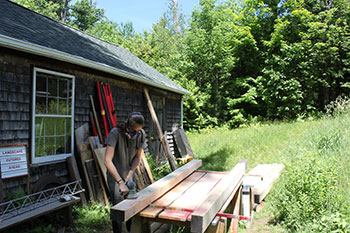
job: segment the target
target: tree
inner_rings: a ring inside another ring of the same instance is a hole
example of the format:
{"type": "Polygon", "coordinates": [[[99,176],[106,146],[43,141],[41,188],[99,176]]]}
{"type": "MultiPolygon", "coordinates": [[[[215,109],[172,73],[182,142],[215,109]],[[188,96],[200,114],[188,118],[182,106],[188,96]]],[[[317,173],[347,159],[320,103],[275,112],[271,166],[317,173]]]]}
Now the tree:
{"type": "Polygon", "coordinates": [[[329,9],[329,6],[324,8],[316,7],[321,2],[316,2],[310,9],[310,1],[306,4],[302,1],[291,1],[285,2],[287,13],[276,21],[275,28],[270,40],[265,43],[268,49],[267,51],[270,55],[267,60],[267,66],[264,70],[264,75],[260,77],[260,93],[262,97],[267,103],[268,117],[289,118],[294,118],[298,115],[306,114],[321,110],[332,100],[338,96],[349,92],[346,84],[349,77],[349,55],[347,45],[350,40],[348,22],[348,18],[343,18],[344,12],[336,8],[329,9]],[[320,9],[324,11],[316,11],[315,8],[320,9]],[[289,82],[289,86],[284,84],[289,82]]]}
{"type": "Polygon", "coordinates": [[[12,0],[15,2],[27,8],[36,12],[44,15],[54,19],[59,20],[60,18],[58,14],[56,13],[58,12],[60,7],[57,3],[45,0],[12,0]]]}
{"type": "Polygon", "coordinates": [[[195,81],[202,91],[208,94],[209,98],[208,102],[204,104],[203,109],[210,117],[210,123],[215,125],[225,123],[233,127],[245,122],[250,114],[251,107],[257,104],[255,100],[256,95],[254,78],[252,74],[254,63],[253,59],[257,51],[256,42],[252,36],[250,28],[238,24],[238,16],[233,7],[229,7],[225,4],[221,5],[212,0],[204,0],[200,2],[201,6],[193,12],[190,26],[186,38],[188,48],[186,51],[187,58],[191,67],[187,70],[189,71],[188,78],[195,81]]]}
{"type": "Polygon", "coordinates": [[[96,7],[96,2],[92,2],[91,0],[80,0],[75,3],[75,4],[71,6],[71,10],[69,22],[73,25],[79,28],[80,30],[85,31],[90,27],[94,25],[99,22],[105,18],[104,14],[104,10],[96,7]]]}

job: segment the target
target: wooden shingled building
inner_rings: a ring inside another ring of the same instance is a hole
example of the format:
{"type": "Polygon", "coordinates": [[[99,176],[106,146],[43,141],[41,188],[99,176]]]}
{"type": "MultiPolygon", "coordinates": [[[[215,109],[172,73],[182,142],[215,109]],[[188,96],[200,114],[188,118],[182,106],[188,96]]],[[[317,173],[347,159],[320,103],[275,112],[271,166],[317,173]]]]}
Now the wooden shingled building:
{"type": "Polygon", "coordinates": [[[74,131],[84,124],[90,122],[89,114],[92,110],[90,95],[92,95],[99,113],[96,81],[110,84],[118,122],[124,121],[130,112],[139,111],[145,116],[146,122],[145,129],[148,140],[148,149],[150,153],[155,154],[159,153],[160,143],[146,103],[143,88],[148,88],[158,119],[163,131],[171,131],[173,124],[180,124],[182,120],[182,98],[189,92],[120,46],[101,40],[76,29],[27,9],[8,0],[0,0],[0,141],[2,202],[8,199],[6,194],[17,191],[20,186],[25,192],[29,182],[31,192],[44,187],[37,185],[50,181],[52,185],[65,183],[69,181],[69,177],[66,158],[76,153],[74,131]],[[22,154],[17,159],[16,154],[22,154]]]}

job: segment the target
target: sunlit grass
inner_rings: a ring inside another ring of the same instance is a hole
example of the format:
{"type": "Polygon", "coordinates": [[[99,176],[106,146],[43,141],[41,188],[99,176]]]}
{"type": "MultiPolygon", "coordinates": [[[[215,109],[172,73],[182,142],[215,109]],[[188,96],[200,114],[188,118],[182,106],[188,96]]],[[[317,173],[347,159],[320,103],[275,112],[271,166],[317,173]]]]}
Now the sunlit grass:
{"type": "MultiPolygon", "coordinates": [[[[248,159],[248,171],[259,164],[270,163],[283,163],[286,167],[293,166],[302,159],[308,159],[310,155],[316,155],[321,159],[336,161],[338,178],[338,189],[342,196],[342,206],[346,210],[350,203],[350,197],[348,194],[350,190],[350,125],[350,114],[341,114],[335,117],[327,117],[317,120],[311,120],[292,122],[280,122],[265,124],[252,125],[249,127],[232,130],[224,129],[213,129],[205,130],[199,133],[188,133],[187,135],[196,158],[202,159],[203,162],[202,169],[213,170],[230,170],[242,159],[248,159]]],[[[271,204],[272,200],[267,196],[264,210],[254,217],[258,220],[264,218],[271,218],[272,209],[271,204]]],[[[270,225],[269,232],[280,232],[281,228],[270,225]]]]}

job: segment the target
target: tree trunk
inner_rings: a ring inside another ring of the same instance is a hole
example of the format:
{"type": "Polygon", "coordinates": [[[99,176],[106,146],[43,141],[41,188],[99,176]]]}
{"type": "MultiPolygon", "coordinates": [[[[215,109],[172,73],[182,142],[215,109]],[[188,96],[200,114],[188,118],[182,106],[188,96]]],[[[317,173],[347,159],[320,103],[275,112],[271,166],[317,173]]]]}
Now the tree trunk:
{"type": "Polygon", "coordinates": [[[68,4],[69,0],[62,0],[61,1],[61,10],[60,14],[61,13],[60,15],[61,21],[65,22],[66,20],[68,8],[68,4]],[[63,5],[63,1],[64,1],[64,7],[63,5]]]}
{"type": "Polygon", "coordinates": [[[178,16],[178,0],[173,0],[173,9],[174,25],[174,29],[175,33],[179,33],[179,29],[178,16]]]}
{"type": "Polygon", "coordinates": [[[330,102],[330,89],[329,87],[321,86],[319,89],[319,103],[320,109],[325,110],[325,106],[330,102]]]}

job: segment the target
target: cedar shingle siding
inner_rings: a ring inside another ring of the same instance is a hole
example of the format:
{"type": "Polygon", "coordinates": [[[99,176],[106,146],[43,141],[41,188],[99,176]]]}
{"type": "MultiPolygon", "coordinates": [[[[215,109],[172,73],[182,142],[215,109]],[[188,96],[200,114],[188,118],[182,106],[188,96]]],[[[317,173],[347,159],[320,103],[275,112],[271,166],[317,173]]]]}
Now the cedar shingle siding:
{"type": "MultiPolygon", "coordinates": [[[[101,81],[110,84],[117,115],[118,122],[123,122],[131,112],[138,111],[144,114],[146,122],[145,129],[149,145],[148,150],[153,154],[158,154],[160,145],[143,93],[143,87],[148,87],[163,130],[171,131],[173,125],[181,122],[181,99],[183,94],[190,93],[148,65],[122,47],[106,42],[44,16],[38,14],[7,0],[0,0],[0,146],[26,144],[30,161],[31,155],[32,125],[33,71],[35,67],[58,72],[75,76],[75,87],[74,128],[78,128],[85,123],[90,121],[89,114],[92,110],[90,102],[90,94],[94,98],[96,110],[99,114],[99,104],[96,88],[96,81],[101,81]]],[[[66,161],[47,164],[30,164],[30,182],[33,190],[43,177],[58,177],[63,184],[69,181],[69,176],[66,161]]],[[[4,180],[2,196],[6,199],[8,192],[17,192],[20,187],[26,191],[27,177],[4,180]]],[[[101,116],[99,125],[103,127],[101,116]]]]}
{"type": "MultiPolygon", "coordinates": [[[[38,67],[60,72],[75,75],[75,123],[74,128],[78,128],[83,124],[90,121],[88,113],[93,110],[90,103],[90,95],[94,96],[95,106],[99,115],[99,103],[97,98],[96,83],[97,80],[110,84],[115,106],[117,110],[117,118],[118,122],[123,122],[131,111],[140,111],[145,117],[146,122],[145,129],[148,137],[150,127],[153,123],[149,113],[143,93],[142,84],[119,77],[66,63],[3,48],[0,47],[0,115],[1,119],[0,124],[0,146],[23,144],[27,144],[29,155],[31,148],[32,86],[33,67],[38,67]]],[[[160,120],[164,130],[171,131],[173,124],[180,123],[181,115],[181,95],[162,91],[160,95],[155,88],[150,90],[152,99],[159,100],[154,102],[157,110],[163,112],[165,121],[160,120]]],[[[31,188],[35,187],[36,182],[43,176],[54,175],[60,178],[64,184],[69,181],[69,177],[66,162],[61,162],[52,164],[31,166],[30,170],[31,180],[31,188]]],[[[23,190],[26,190],[26,178],[17,178],[12,180],[5,180],[3,184],[4,194],[4,199],[9,191],[16,192],[20,186],[23,190]]],[[[153,131],[153,136],[157,133],[153,131]]]]}

